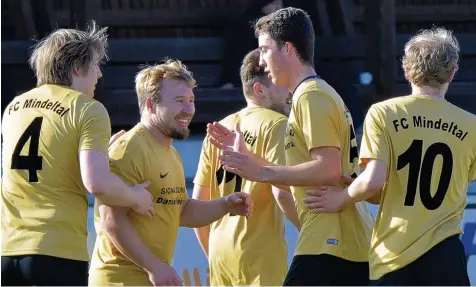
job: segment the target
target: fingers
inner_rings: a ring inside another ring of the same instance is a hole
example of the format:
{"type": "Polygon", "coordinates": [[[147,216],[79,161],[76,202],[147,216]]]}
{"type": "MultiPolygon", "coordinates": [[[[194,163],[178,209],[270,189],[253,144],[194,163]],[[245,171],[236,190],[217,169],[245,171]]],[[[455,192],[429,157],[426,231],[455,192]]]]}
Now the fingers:
{"type": "Polygon", "coordinates": [[[226,146],[222,143],[218,141],[212,137],[210,137],[209,140],[212,145],[221,150],[225,150],[226,148],[226,146]]]}
{"type": "Polygon", "coordinates": [[[110,146],[113,143],[120,137],[127,132],[124,130],[122,130],[118,132],[112,136],[109,142],[110,146]]]}
{"type": "Polygon", "coordinates": [[[213,125],[219,132],[225,136],[231,133],[233,132],[231,131],[224,126],[217,122],[214,122],[213,125]]]}
{"type": "Polygon", "coordinates": [[[176,277],[172,280],[173,286],[182,286],[184,285],[182,280],[180,278],[176,277]]]}
{"type": "Polygon", "coordinates": [[[145,190],[148,186],[149,188],[150,182],[151,181],[146,181],[140,184],[137,184],[140,186],[144,188],[145,190]]]}
{"type": "Polygon", "coordinates": [[[321,187],[321,189],[319,190],[306,190],[306,192],[305,193],[310,196],[313,196],[318,197],[323,196],[323,195],[327,189],[327,187],[321,187]]]}
{"type": "Polygon", "coordinates": [[[241,133],[240,124],[238,121],[235,123],[235,132],[239,134],[241,133]]]}
{"type": "Polygon", "coordinates": [[[207,134],[212,138],[216,140],[221,140],[226,136],[222,132],[213,126],[209,126],[207,129],[207,134]]]}

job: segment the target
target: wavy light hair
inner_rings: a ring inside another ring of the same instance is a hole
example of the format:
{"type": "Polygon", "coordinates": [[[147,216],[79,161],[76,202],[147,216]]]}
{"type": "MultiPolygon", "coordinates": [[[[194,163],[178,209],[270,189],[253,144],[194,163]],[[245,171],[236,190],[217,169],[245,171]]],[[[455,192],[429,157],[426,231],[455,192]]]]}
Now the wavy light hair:
{"type": "Polygon", "coordinates": [[[191,71],[189,71],[185,65],[181,61],[170,59],[163,63],[145,67],[135,76],[135,87],[138,98],[140,111],[141,116],[147,98],[151,98],[154,102],[159,103],[162,97],[161,90],[161,84],[163,79],[184,81],[191,88],[196,88],[196,82],[191,71]]]}
{"type": "Polygon", "coordinates": [[[107,58],[107,27],[101,28],[93,21],[88,26],[88,30],[84,31],[73,29],[58,29],[47,36],[36,44],[29,59],[29,64],[35,73],[37,78],[37,87],[46,84],[56,84],[70,86],[72,85],[72,72],[77,71],[83,74],[87,72],[95,56],[99,62],[104,58],[107,58]]]}
{"type": "Polygon", "coordinates": [[[402,60],[402,66],[407,80],[418,87],[427,86],[437,88],[449,82],[453,73],[458,70],[458,65],[460,48],[457,40],[452,34],[452,32],[444,28],[438,28],[434,28],[420,31],[417,35],[410,39],[405,46],[404,53],[402,60]]]}

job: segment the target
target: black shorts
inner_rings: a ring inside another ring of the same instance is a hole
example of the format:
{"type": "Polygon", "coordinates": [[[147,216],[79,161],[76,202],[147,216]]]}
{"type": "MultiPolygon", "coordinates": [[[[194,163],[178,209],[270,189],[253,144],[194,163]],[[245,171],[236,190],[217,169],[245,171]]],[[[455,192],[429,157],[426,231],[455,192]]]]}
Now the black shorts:
{"type": "Polygon", "coordinates": [[[318,255],[295,255],[287,275],[282,286],[329,286],[333,285],[348,286],[367,286],[369,282],[369,267],[368,262],[353,262],[334,256],[326,254],[322,254],[318,255]]]}
{"type": "Polygon", "coordinates": [[[23,256],[1,256],[1,282],[2,286],[30,286],[34,285],[65,286],[88,286],[88,271],[89,265],[87,261],[80,261],[43,255],[25,255],[23,256]]]}
{"type": "Polygon", "coordinates": [[[402,268],[387,274],[377,280],[372,280],[369,285],[378,286],[402,286],[406,285],[415,286],[469,286],[470,283],[467,271],[467,263],[463,244],[460,240],[458,235],[453,235],[436,245],[424,254],[408,265],[402,268]]]}

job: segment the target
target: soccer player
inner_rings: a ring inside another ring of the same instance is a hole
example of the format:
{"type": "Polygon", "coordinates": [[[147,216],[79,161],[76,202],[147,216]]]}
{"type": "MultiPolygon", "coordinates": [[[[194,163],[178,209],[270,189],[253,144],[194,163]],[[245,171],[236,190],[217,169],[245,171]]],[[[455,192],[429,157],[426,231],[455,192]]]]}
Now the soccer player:
{"type": "Polygon", "coordinates": [[[290,185],[296,203],[301,228],[294,258],[283,285],[368,285],[368,253],[373,220],[364,203],[350,205],[337,214],[314,214],[305,206],[304,199],[309,186],[338,185],[342,176],[355,175],[359,174],[357,145],[351,115],[338,93],[315,73],[313,67],[314,33],[311,21],[303,10],[289,7],[260,18],[255,25],[255,31],[258,39],[262,65],[275,85],[288,88],[293,93],[292,108],[287,127],[285,142],[285,154],[287,166],[264,162],[260,157],[246,153],[225,150],[220,158],[225,169],[251,181],[265,182],[274,185],[290,185]]]}
{"type": "MultiPolygon", "coordinates": [[[[221,167],[218,158],[220,150],[212,145],[207,136],[203,144],[195,182],[193,198],[205,200],[214,200],[238,191],[246,192],[252,196],[255,207],[253,217],[249,220],[229,214],[211,225],[195,229],[197,237],[209,261],[210,271],[210,285],[215,286],[259,285],[272,286],[281,285],[287,272],[287,248],[284,236],[285,214],[299,230],[299,224],[292,194],[269,184],[242,180],[241,177],[226,171],[221,167]]],[[[273,163],[284,164],[284,136],[287,122],[286,111],[291,100],[290,93],[286,88],[277,87],[268,79],[263,67],[259,66],[259,50],[257,49],[248,53],[243,59],[240,74],[247,107],[224,118],[219,123],[231,130],[239,122],[244,134],[244,140],[248,149],[273,163]]]]}
{"type": "Polygon", "coordinates": [[[179,226],[198,227],[208,225],[230,212],[237,215],[245,215],[249,218],[251,214],[251,199],[247,193],[234,193],[213,201],[200,201],[188,198],[182,160],[172,145],[174,139],[186,139],[189,133],[188,126],[195,112],[193,89],[196,83],[191,74],[181,62],[176,60],[169,60],[164,63],[142,69],[136,77],[136,90],[139,101],[141,120],[136,126],[116,140],[109,151],[111,170],[128,183],[133,184],[150,179],[149,189],[153,195],[156,214],[151,221],[129,212],[129,208],[114,207],[104,204],[99,199],[95,203],[95,223],[97,230],[97,239],[93,253],[90,271],[89,284],[93,286],[102,285],[108,286],[115,285],[141,286],[152,285],[184,285],[175,270],[170,266],[172,259],[179,226]]]}
{"type": "Polygon", "coordinates": [[[344,192],[336,187],[317,191],[309,191],[308,205],[314,212],[334,212],[360,201],[376,197],[380,205],[370,247],[370,276],[373,285],[429,285],[446,286],[469,285],[464,247],[459,238],[464,210],[467,202],[466,192],[470,181],[476,180],[476,117],[446,101],[445,94],[458,68],[459,44],[451,32],[443,28],[435,28],[420,32],[405,45],[402,63],[405,76],[412,88],[411,95],[391,99],[375,104],[369,109],[364,124],[364,131],[361,149],[360,165],[366,169],[344,192]]]}
{"type": "Polygon", "coordinates": [[[106,53],[107,38],[106,29],[99,29],[93,22],[88,31],[69,29],[58,29],[37,44],[31,56],[29,62],[37,77],[37,87],[13,99],[4,112],[2,127],[3,144],[2,163],[4,171],[2,181],[2,285],[86,285],[88,281],[87,220],[88,200],[87,191],[108,204],[131,208],[139,213],[151,217],[154,211],[151,194],[145,190],[147,183],[139,183],[133,187],[128,186],[110,172],[107,152],[111,133],[109,116],[103,105],[93,99],[95,86],[101,75],[99,63],[106,53]]]}

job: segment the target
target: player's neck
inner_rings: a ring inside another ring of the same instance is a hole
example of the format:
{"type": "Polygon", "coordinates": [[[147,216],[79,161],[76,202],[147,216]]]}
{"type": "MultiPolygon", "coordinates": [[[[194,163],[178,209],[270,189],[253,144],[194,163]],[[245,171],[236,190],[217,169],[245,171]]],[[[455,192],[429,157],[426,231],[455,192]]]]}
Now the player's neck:
{"type": "Polygon", "coordinates": [[[146,127],[146,128],[152,135],[156,140],[157,142],[166,147],[166,149],[170,148],[171,144],[172,146],[173,139],[167,136],[158,129],[152,125],[149,121],[143,120],[141,120],[141,124],[146,127]]]}
{"type": "Polygon", "coordinates": [[[427,86],[419,87],[413,84],[411,84],[412,90],[412,95],[424,95],[436,98],[443,99],[445,98],[446,90],[447,92],[448,87],[447,85],[441,88],[436,88],[427,86]]]}
{"type": "Polygon", "coordinates": [[[305,65],[300,64],[291,69],[291,76],[288,87],[289,91],[293,93],[301,82],[306,78],[308,77],[317,75],[315,71],[311,66],[305,65]]]}

